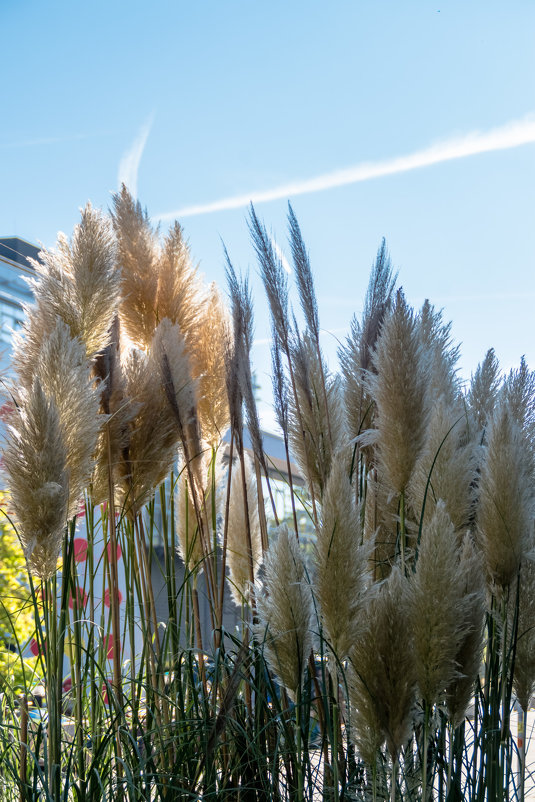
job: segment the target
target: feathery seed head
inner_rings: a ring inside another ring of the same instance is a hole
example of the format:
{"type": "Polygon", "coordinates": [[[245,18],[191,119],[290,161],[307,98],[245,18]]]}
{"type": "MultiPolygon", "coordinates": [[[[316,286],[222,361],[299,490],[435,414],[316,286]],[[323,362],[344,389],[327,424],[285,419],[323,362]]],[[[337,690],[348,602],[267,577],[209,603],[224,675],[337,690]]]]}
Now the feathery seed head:
{"type": "Polygon", "coordinates": [[[197,410],[203,439],[215,448],[219,444],[229,425],[229,410],[226,392],[225,335],[229,325],[228,315],[215,284],[211,284],[208,303],[203,309],[196,346],[192,350],[193,369],[198,378],[198,397],[197,410]]]}
{"type": "Polygon", "coordinates": [[[495,354],[494,349],[490,349],[472,377],[471,384],[467,398],[469,407],[475,418],[477,426],[480,430],[485,427],[498,399],[500,384],[499,364],[495,354]]]}
{"type": "Polygon", "coordinates": [[[518,635],[516,645],[513,686],[516,695],[523,711],[527,711],[530,699],[535,691],[535,563],[531,560],[527,559],[522,562],[520,580],[518,622],[518,635]]]}
{"type": "Polygon", "coordinates": [[[377,253],[376,259],[372,267],[364,304],[363,319],[361,329],[360,352],[360,367],[364,372],[372,369],[372,356],[385,316],[391,308],[392,298],[398,274],[394,274],[385,238],[383,238],[377,253]]]}
{"type": "Polygon", "coordinates": [[[334,459],[322,502],[321,524],[318,528],[314,554],[315,570],[314,588],[327,641],[337,659],[344,660],[348,655],[351,647],[360,635],[365,623],[363,616],[363,600],[370,581],[367,570],[371,543],[362,544],[363,537],[360,511],[355,502],[354,490],[350,483],[344,459],[338,453],[334,459]]]}
{"type": "Polygon", "coordinates": [[[72,276],[74,301],[78,314],[78,324],[76,328],[71,327],[71,335],[80,337],[85,346],[88,357],[92,358],[106,347],[109,341],[109,333],[119,300],[120,282],[120,272],[116,265],[117,252],[112,230],[109,221],[88,203],[82,212],[80,224],[75,227],[70,247],[67,252],[72,276]]]}
{"type": "Polygon", "coordinates": [[[188,570],[194,574],[203,570],[205,556],[198,516],[202,518],[203,533],[208,533],[209,543],[212,543],[214,519],[217,523],[221,513],[223,474],[221,462],[213,453],[210,448],[205,448],[193,461],[191,474],[194,485],[193,488],[187,468],[183,464],[177,483],[176,526],[178,537],[178,551],[188,570]]]}
{"type": "Polygon", "coordinates": [[[487,432],[487,445],[481,471],[479,485],[478,535],[483,550],[489,579],[499,590],[509,585],[517,575],[521,561],[528,548],[528,541],[531,534],[534,506],[531,453],[522,432],[505,403],[500,403],[489,420],[487,432]]]}
{"type": "Polygon", "coordinates": [[[22,389],[19,394],[18,407],[11,413],[7,437],[7,443],[4,453],[4,465],[18,532],[31,572],[43,579],[47,579],[55,572],[68,512],[68,470],[66,461],[67,451],[64,441],[59,412],[53,398],[48,399],[36,377],[30,390],[22,389]]]}
{"type": "Polygon", "coordinates": [[[449,715],[455,728],[464,721],[466,712],[473,695],[475,681],[481,665],[483,646],[483,634],[485,621],[486,601],[485,579],[480,552],[475,545],[471,536],[467,533],[462,542],[458,562],[458,584],[460,588],[459,601],[461,612],[459,624],[463,636],[458,644],[455,660],[458,672],[447,688],[445,699],[449,715]]]}
{"type": "Polygon", "coordinates": [[[319,317],[313,277],[308,254],[303,240],[298,222],[290,203],[288,203],[288,219],[290,234],[290,242],[300,300],[308,330],[314,341],[319,344],[319,317]]]}
{"type": "Polygon", "coordinates": [[[340,383],[338,379],[329,378],[326,368],[320,365],[317,349],[309,335],[306,334],[295,342],[292,348],[292,357],[297,398],[300,416],[293,396],[290,403],[289,437],[292,451],[303,474],[311,483],[316,497],[321,499],[331,467],[334,451],[342,447],[346,439],[346,435],[343,416],[341,410],[342,401],[340,383]],[[326,394],[323,390],[324,377],[326,381],[326,394]],[[329,433],[327,425],[327,419],[331,424],[329,433]]]}
{"type": "MultiPolygon", "coordinates": [[[[408,603],[408,582],[396,566],[385,581],[381,583],[378,593],[371,596],[368,603],[366,619],[368,624],[361,638],[357,640],[350,657],[358,690],[357,697],[353,696],[358,710],[359,696],[366,696],[369,703],[360,707],[369,734],[378,742],[378,727],[381,734],[381,742],[386,740],[391,757],[395,760],[409,733],[412,711],[415,700],[416,681],[408,603]]],[[[369,754],[366,759],[371,762],[369,754]]]]}
{"type": "Polygon", "coordinates": [[[283,523],[270,538],[270,545],[264,557],[264,581],[257,595],[257,606],[259,621],[257,628],[257,637],[264,645],[264,652],[269,665],[294,699],[297,695],[313,642],[311,628],[313,619],[311,594],[299,545],[295,536],[288,531],[288,527],[283,523]]]}
{"type": "Polygon", "coordinates": [[[120,192],[113,195],[113,206],[112,219],[118,243],[118,260],[121,271],[121,289],[122,293],[120,309],[121,322],[125,332],[134,344],[139,348],[148,349],[157,323],[156,308],[156,297],[158,281],[158,272],[156,268],[159,251],[156,235],[152,228],[147,213],[134,199],[124,184],[120,192]]]}
{"type": "MultiPolygon", "coordinates": [[[[148,500],[155,489],[171,471],[176,462],[180,437],[174,410],[170,401],[174,386],[162,385],[162,372],[160,356],[158,347],[149,354],[134,348],[125,357],[124,367],[125,385],[125,397],[136,411],[129,424],[128,451],[122,455],[118,479],[124,502],[134,513],[148,500]]],[[[178,393],[182,389],[179,383],[175,386],[178,393]]],[[[183,355],[178,345],[179,356],[183,355]]]]}
{"type": "Polygon", "coordinates": [[[436,507],[437,499],[442,499],[457,531],[461,531],[467,527],[473,512],[475,500],[476,458],[476,444],[467,438],[466,414],[461,403],[451,404],[442,396],[433,403],[424,447],[417,460],[407,491],[408,498],[416,519],[420,519],[425,498],[424,521],[429,522],[436,507]]]}
{"type": "Polygon", "coordinates": [[[276,254],[272,242],[264,226],[259,220],[251,203],[250,212],[249,228],[259,263],[261,277],[263,281],[270,308],[272,321],[284,350],[288,350],[290,338],[290,327],[288,319],[288,288],[287,277],[280,259],[276,254]]]}
{"type": "Polygon", "coordinates": [[[423,305],[418,317],[418,325],[425,356],[429,364],[429,375],[428,394],[430,398],[434,400],[442,397],[452,404],[460,398],[460,383],[456,374],[457,370],[456,365],[459,358],[459,345],[453,347],[451,333],[451,322],[444,325],[441,311],[436,311],[427,299],[423,305]]]}
{"type": "Polygon", "coordinates": [[[463,620],[462,576],[459,572],[458,539],[454,527],[443,502],[439,501],[428,525],[423,529],[415,572],[410,576],[409,595],[409,607],[411,620],[416,674],[421,697],[429,706],[433,705],[456,676],[456,656],[464,633],[463,620]]]}
{"type": "Polygon", "coordinates": [[[229,570],[229,581],[231,594],[236,604],[240,605],[249,599],[251,580],[250,562],[252,558],[253,573],[256,578],[262,559],[262,546],[256,480],[253,473],[250,459],[245,454],[245,468],[247,507],[245,502],[241,471],[239,463],[235,460],[230,477],[231,484],[227,532],[227,562],[229,570]],[[246,514],[248,518],[251,539],[252,555],[249,555],[246,527],[246,514]]]}
{"type": "Polygon", "coordinates": [[[58,412],[65,447],[69,479],[69,517],[76,514],[80,498],[89,483],[94,465],[93,459],[103,418],[99,413],[99,390],[92,379],[91,366],[86,356],[86,350],[79,338],[72,339],[69,327],[58,317],[56,326],[42,344],[35,367],[35,373],[39,380],[40,387],[48,398],[53,399],[58,412]]]}
{"type": "Polygon", "coordinates": [[[429,373],[417,327],[412,311],[407,304],[401,290],[398,290],[393,310],[384,321],[373,357],[374,374],[369,374],[369,388],[376,405],[376,423],[378,430],[378,444],[381,467],[393,491],[399,494],[406,489],[417,458],[423,447],[428,418],[427,389],[429,373]]]}
{"type": "Polygon", "coordinates": [[[503,389],[504,398],[514,419],[522,429],[532,451],[535,452],[535,371],[530,371],[523,355],[518,370],[511,370],[504,382],[503,389]]]}

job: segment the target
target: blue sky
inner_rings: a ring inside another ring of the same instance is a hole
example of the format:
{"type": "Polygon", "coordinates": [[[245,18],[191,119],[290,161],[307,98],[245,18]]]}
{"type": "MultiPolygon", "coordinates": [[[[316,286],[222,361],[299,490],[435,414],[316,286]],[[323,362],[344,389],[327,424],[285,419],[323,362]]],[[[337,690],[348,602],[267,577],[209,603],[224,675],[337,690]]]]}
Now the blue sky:
{"type": "MultiPolygon", "coordinates": [[[[0,135],[0,232],[52,245],[58,230],[70,232],[85,201],[107,208],[120,176],[127,177],[144,206],[166,226],[170,214],[223,200],[273,195],[277,198],[257,203],[257,211],[285,249],[286,188],[300,222],[315,272],[326,353],[335,369],[336,338],[343,338],[353,312],[359,313],[371,263],[383,234],[409,300],[418,306],[426,296],[453,321],[453,334],[462,344],[462,373],[468,377],[489,347],[494,346],[505,370],[517,364],[522,353],[535,368],[534,306],[535,112],[535,5],[531,1],[421,2],[342,1],[194,2],[155,0],[151,5],[134,0],[82,3],[29,0],[0,0],[2,100],[4,114],[0,135]],[[298,194],[312,178],[327,176],[319,185],[333,184],[332,175],[355,168],[360,181],[298,194]],[[396,171],[397,159],[414,155],[405,172],[396,171]],[[418,167],[433,146],[437,163],[418,167]]],[[[263,386],[269,359],[267,315],[247,230],[245,207],[180,216],[194,255],[207,279],[223,283],[222,237],[236,266],[251,269],[257,312],[255,360],[263,386]]]]}

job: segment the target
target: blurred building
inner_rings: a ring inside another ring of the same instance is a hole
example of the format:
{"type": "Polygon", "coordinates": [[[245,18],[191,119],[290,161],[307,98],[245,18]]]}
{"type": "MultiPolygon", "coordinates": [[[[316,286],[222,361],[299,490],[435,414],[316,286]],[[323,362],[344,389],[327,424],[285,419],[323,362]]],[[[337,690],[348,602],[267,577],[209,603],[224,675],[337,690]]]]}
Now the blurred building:
{"type": "Polygon", "coordinates": [[[33,276],[35,271],[29,260],[37,259],[39,251],[38,247],[18,237],[1,237],[0,242],[0,369],[3,375],[9,368],[12,344],[12,334],[21,327],[23,319],[23,303],[31,302],[33,296],[28,284],[24,279],[33,276]]]}

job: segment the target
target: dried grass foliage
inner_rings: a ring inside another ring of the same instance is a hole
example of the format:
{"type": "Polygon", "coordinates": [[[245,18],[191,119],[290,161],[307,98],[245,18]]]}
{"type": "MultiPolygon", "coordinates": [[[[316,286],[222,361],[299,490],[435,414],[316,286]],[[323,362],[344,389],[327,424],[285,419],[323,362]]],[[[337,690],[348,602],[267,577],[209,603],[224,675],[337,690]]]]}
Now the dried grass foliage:
{"type": "Polygon", "coordinates": [[[416,676],[421,698],[431,707],[457,676],[457,654],[464,635],[464,605],[463,590],[465,578],[462,572],[463,565],[460,560],[458,537],[444,503],[440,500],[429,523],[423,530],[415,571],[410,578],[408,601],[411,619],[416,676]]]}
{"type": "Polygon", "coordinates": [[[401,291],[398,291],[392,311],[384,321],[373,357],[374,374],[369,376],[370,393],[375,403],[375,423],[378,434],[377,451],[384,479],[395,493],[400,494],[406,489],[417,459],[424,445],[428,416],[427,400],[429,369],[425,358],[416,320],[401,291]]]}
{"type": "Polygon", "coordinates": [[[18,531],[30,569],[38,577],[46,579],[55,572],[68,510],[68,480],[67,451],[62,430],[59,411],[53,398],[47,398],[37,377],[30,390],[21,390],[19,407],[12,412],[9,423],[9,437],[4,453],[4,465],[8,479],[11,503],[17,523],[18,531]]]}
{"type": "Polygon", "coordinates": [[[455,676],[446,689],[445,700],[448,712],[454,728],[460,725],[465,718],[467,710],[473,698],[475,682],[483,660],[483,643],[485,616],[487,608],[486,587],[482,556],[470,534],[466,534],[463,540],[459,556],[458,568],[460,577],[460,586],[459,604],[461,608],[459,625],[462,632],[462,637],[458,644],[455,660],[457,672],[455,676]]]}
{"type": "Polygon", "coordinates": [[[258,500],[257,485],[250,459],[245,455],[245,490],[247,501],[246,504],[240,462],[235,459],[230,476],[231,486],[227,525],[227,563],[229,571],[229,584],[233,600],[240,606],[245,602],[250,601],[251,587],[254,584],[251,577],[251,567],[255,581],[262,561],[262,547],[258,500]],[[249,550],[249,536],[251,547],[249,550]]]}
{"type": "Polygon", "coordinates": [[[344,417],[342,411],[341,387],[338,379],[329,377],[326,366],[320,364],[316,348],[309,335],[305,334],[292,346],[292,355],[296,394],[290,398],[291,414],[289,420],[289,439],[293,455],[303,475],[307,477],[317,498],[321,498],[331,469],[334,453],[347,442],[344,417]],[[328,420],[331,424],[329,431],[328,420]]]}
{"type": "Polygon", "coordinates": [[[424,447],[418,457],[407,490],[407,496],[417,519],[425,505],[425,520],[430,521],[439,500],[443,502],[457,530],[462,531],[468,526],[474,509],[476,492],[475,486],[478,451],[476,443],[469,439],[465,410],[461,402],[447,403],[445,396],[440,396],[432,405],[424,447]]]}
{"type": "Polygon", "coordinates": [[[390,755],[394,759],[407,740],[412,722],[413,708],[416,702],[416,674],[413,653],[413,640],[408,601],[408,583],[398,568],[394,568],[387,579],[381,585],[377,594],[369,600],[366,618],[367,625],[363,634],[354,645],[350,657],[354,675],[352,699],[356,709],[358,731],[363,733],[361,747],[369,763],[373,763],[370,754],[376,743],[386,741],[390,755]]]}
{"type": "Polygon", "coordinates": [[[486,447],[479,482],[479,501],[477,519],[478,536],[485,558],[489,579],[499,590],[508,587],[517,575],[523,558],[528,550],[533,523],[534,495],[531,455],[521,429],[511,414],[506,404],[502,403],[496,407],[489,420],[486,435],[486,447]]]}
{"type": "Polygon", "coordinates": [[[321,614],[321,619],[327,643],[338,660],[345,660],[365,625],[364,612],[364,599],[370,591],[371,582],[368,570],[369,557],[373,541],[363,544],[361,512],[355,501],[355,494],[348,477],[345,461],[341,455],[336,455],[322,501],[321,521],[318,527],[314,552],[315,581],[314,590],[321,614]]]}
{"type": "Polygon", "coordinates": [[[296,698],[313,644],[312,628],[313,624],[312,598],[301,551],[294,535],[290,533],[286,525],[281,525],[273,536],[264,560],[264,574],[262,586],[257,597],[259,621],[257,628],[257,636],[264,647],[264,652],[269,665],[292,697],[296,698]]]}

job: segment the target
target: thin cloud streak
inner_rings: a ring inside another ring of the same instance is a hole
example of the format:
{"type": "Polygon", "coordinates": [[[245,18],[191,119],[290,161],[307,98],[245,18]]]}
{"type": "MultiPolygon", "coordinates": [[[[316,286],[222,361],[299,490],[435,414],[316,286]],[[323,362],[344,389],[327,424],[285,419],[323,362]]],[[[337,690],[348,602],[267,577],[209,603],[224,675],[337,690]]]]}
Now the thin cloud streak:
{"type": "Polygon", "coordinates": [[[484,132],[474,131],[463,136],[444,140],[414,153],[381,161],[363,163],[304,180],[298,180],[267,190],[251,192],[247,194],[229,197],[208,203],[187,206],[158,216],[161,221],[245,207],[251,202],[257,204],[321,191],[405,172],[483,153],[510,149],[535,142],[535,115],[530,115],[524,118],[484,132]]]}
{"type": "Polygon", "coordinates": [[[284,269],[288,275],[292,275],[292,269],[284,253],[273,236],[270,236],[271,243],[277,257],[280,261],[284,269]]]}
{"type": "Polygon", "coordinates": [[[139,165],[154,121],[154,111],[141,127],[136,138],[130,147],[123,155],[120,162],[118,172],[118,185],[120,190],[122,184],[124,183],[130,191],[133,197],[137,199],[137,185],[139,165]]]}
{"type": "Polygon", "coordinates": [[[109,132],[95,132],[93,133],[88,133],[49,137],[45,137],[15,141],[4,143],[0,143],[0,149],[12,149],[34,147],[61,144],[85,140],[96,137],[109,135],[109,132]]]}

